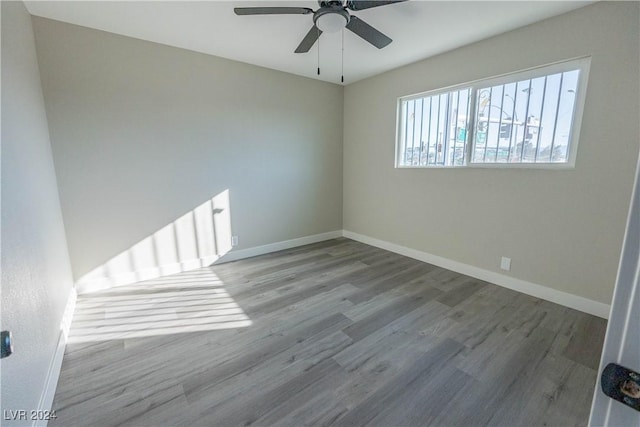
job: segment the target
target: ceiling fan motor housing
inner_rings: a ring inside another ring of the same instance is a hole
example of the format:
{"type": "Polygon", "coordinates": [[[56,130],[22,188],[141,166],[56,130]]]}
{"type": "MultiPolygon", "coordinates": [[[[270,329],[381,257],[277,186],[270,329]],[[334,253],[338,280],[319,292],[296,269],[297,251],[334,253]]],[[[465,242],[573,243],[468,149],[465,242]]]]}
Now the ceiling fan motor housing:
{"type": "Polygon", "coordinates": [[[313,18],[314,23],[322,32],[336,32],[344,28],[349,23],[350,17],[349,13],[341,6],[340,2],[337,1],[338,5],[332,5],[328,7],[322,7],[315,12],[313,18]]]}
{"type": "Polygon", "coordinates": [[[328,7],[336,6],[342,8],[343,6],[343,2],[339,0],[328,0],[330,1],[324,0],[317,1],[318,2],[321,8],[328,7]]]}
{"type": "Polygon", "coordinates": [[[345,28],[380,50],[391,43],[391,39],[355,15],[351,16],[347,10],[358,11],[403,2],[408,0],[374,0],[370,1],[360,0],[318,0],[320,7],[317,12],[307,7],[238,7],[234,8],[235,15],[304,15],[313,14],[313,25],[295,50],[295,53],[307,53],[323,32],[339,32],[345,28]]]}

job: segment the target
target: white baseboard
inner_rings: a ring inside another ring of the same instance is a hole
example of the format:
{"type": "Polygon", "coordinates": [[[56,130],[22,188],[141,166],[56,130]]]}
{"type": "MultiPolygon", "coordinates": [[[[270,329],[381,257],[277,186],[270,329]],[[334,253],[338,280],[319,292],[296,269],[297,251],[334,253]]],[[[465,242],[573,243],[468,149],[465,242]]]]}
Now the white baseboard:
{"type": "Polygon", "coordinates": [[[126,272],[111,276],[106,276],[84,277],[75,284],[78,294],[82,294],[104,290],[148,280],[192,270],[208,266],[221,257],[218,256],[208,256],[200,258],[148,268],[126,272]]]}
{"type": "MultiPolygon", "coordinates": [[[[610,305],[530,282],[421,251],[346,230],[333,231],[239,250],[233,250],[220,257],[212,257],[195,260],[198,265],[190,265],[191,269],[213,264],[229,262],[305,245],[341,237],[345,237],[444,268],[526,294],[565,306],[606,319],[609,317],[610,305]]],[[[85,282],[76,284],[79,293],[103,289],[185,271],[185,265],[178,264],[147,271],[137,272],[137,278],[122,277],[108,278],[100,278],[85,282]]]]}
{"type": "Polygon", "coordinates": [[[205,267],[217,263],[229,262],[304,245],[342,237],[342,229],[333,231],[269,244],[240,250],[232,250],[221,256],[211,256],[139,270],[127,272],[112,276],[104,276],[86,277],[78,281],[75,286],[78,293],[82,294],[104,290],[170,275],[205,267]]]}
{"type": "MultiPolygon", "coordinates": [[[[216,260],[212,259],[206,261],[228,262],[337,238],[344,237],[444,268],[542,299],[606,319],[609,315],[610,305],[588,299],[544,286],[494,272],[428,253],[371,237],[346,230],[337,230],[329,232],[308,236],[240,250],[233,250],[216,260]]],[[[58,380],[77,297],[76,289],[72,288],[69,295],[60,327],[60,333],[57,347],[51,362],[46,381],[39,403],[38,410],[46,411],[51,410],[58,380]]],[[[47,426],[47,421],[34,421],[33,427],[47,426]]]]}
{"type": "Polygon", "coordinates": [[[473,266],[425,252],[403,246],[356,233],[347,230],[343,230],[344,237],[415,259],[466,275],[526,294],[574,309],[606,319],[609,317],[610,305],[599,302],[537,284],[473,266]]]}
{"type": "Polygon", "coordinates": [[[338,238],[343,236],[343,230],[337,230],[335,231],[327,232],[284,241],[277,242],[265,245],[239,250],[232,250],[220,258],[216,263],[221,263],[239,260],[291,248],[338,238]]]}
{"type": "MultiPolygon", "coordinates": [[[[56,349],[50,364],[45,384],[38,406],[38,411],[49,411],[51,410],[60,373],[64,354],[71,324],[76,303],[77,295],[75,288],[72,287],[69,294],[61,322],[59,335],[56,349]]],[[[35,420],[32,425],[35,427],[40,427],[48,425],[46,420],[35,420]]]]}

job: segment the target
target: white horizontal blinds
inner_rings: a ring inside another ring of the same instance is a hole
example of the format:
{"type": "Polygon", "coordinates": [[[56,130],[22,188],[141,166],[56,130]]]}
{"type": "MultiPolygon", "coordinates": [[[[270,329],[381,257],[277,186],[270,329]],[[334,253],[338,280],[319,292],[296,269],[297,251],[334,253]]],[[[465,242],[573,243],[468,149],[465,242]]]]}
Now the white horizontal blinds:
{"type": "Polygon", "coordinates": [[[476,102],[474,144],[472,155],[472,163],[566,163],[568,159],[569,147],[579,76],[579,69],[519,81],[479,88],[476,92],[476,102]]]}
{"type": "Polygon", "coordinates": [[[468,125],[467,120],[469,113],[470,89],[466,88],[461,90],[443,93],[431,96],[406,99],[401,102],[401,120],[400,151],[399,156],[400,166],[418,167],[439,166],[461,166],[465,164],[465,152],[468,139],[468,125]]]}

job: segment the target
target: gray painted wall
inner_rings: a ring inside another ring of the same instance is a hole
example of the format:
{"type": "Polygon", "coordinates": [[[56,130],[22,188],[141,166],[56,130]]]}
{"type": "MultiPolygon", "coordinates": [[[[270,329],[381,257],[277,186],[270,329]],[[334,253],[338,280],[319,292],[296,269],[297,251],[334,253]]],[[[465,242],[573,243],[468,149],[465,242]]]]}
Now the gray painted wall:
{"type": "Polygon", "coordinates": [[[233,232],[239,236],[239,249],[342,229],[342,87],[219,58],[41,18],[33,18],[55,163],[73,271],[77,279],[228,188],[233,232]]]}
{"type": "Polygon", "coordinates": [[[512,257],[512,270],[507,275],[604,303],[610,303],[618,266],[640,140],[638,128],[639,106],[639,4],[635,2],[602,2],[349,85],[345,88],[344,169],[344,229],[503,274],[498,268],[501,255],[512,257]],[[585,55],[593,56],[575,170],[479,169],[402,170],[394,168],[397,97],[471,81],[585,55]]]}
{"type": "MultiPolygon", "coordinates": [[[[2,105],[1,216],[2,246],[1,271],[2,282],[1,321],[3,330],[8,329],[14,333],[15,353],[1,362],[1,384],[2,410],[37,409],[60,333],[59,329],[66,302],[73,283],[67,250],[41,87],[31,19],[22,2],[2,2],[2,17],[2,105]]],[[[2,425],[13,423],[3,420],[2,425]]]]}

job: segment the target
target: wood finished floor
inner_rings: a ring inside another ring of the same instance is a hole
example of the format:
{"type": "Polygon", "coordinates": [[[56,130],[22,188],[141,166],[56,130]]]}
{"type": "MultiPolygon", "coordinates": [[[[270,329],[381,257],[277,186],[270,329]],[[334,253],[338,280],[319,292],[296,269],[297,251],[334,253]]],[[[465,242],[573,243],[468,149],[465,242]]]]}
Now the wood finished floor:
{"type": "Polygon", "coordinates": [[[79,297],[53,406],[58,416],[51,426],[235,426],[239,425],[434,426],[585,426],[587,421],[606,324],[605,320],[347,239],[338,239],[135,284],[79,297]]]}

